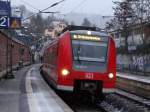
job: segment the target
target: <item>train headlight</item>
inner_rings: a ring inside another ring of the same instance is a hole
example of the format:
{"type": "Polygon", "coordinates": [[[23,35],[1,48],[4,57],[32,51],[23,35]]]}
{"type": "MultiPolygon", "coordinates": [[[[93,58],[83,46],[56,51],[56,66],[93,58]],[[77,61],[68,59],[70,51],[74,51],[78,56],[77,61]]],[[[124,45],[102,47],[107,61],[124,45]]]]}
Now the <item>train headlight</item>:
{"type": "Polygon", "coordinates": [[[108,77],[111,79],[114,78],[114,74],[113,73],[109,73],[108,77]]]}
{"type": "Polygon", "coordinates": [[[70,72],[66,69],[62,69],[61,73],[62,73],[63,76],[67,76],[69,73],[70,72]]]}

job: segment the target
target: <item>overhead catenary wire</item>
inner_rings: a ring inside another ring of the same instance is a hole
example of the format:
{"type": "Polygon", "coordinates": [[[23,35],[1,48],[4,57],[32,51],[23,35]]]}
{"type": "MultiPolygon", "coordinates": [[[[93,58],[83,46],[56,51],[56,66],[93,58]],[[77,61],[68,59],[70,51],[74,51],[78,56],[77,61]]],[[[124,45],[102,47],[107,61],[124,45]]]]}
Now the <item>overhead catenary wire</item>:
{"type": "Polygon", "coordinates": [[[87,0],[82,0],[81,2],[71,9],[70,13],[71,13],[75,10],[76,10],[84,4],[87,0]]]}
{"type": "Polygon", "coordinates": [[[54,3],[48,7],[42,10],[41,10],[38,12],[34,14],[33,14],[26,18],[21,21],[24,21],[32,17],[41,13],[46,10],[48,10],[48,9],[53,7],[67,0],[62,0],[60,1],[59,1],[55,3],[54,3]]]}
{"type": "Polygon", "coordinates": [[[63,15],[64,17],[68,14],[71,13],[78,8],[82,6],[80,5],[82,5],[88,0],[82,0],[81,2],[76,5],[76,6],[71,9],[72,10],[67,13],[63,13],[65,14],[62,13],[58,15],[63,15]]]}
{"type": "Polygon", "coordinates": [[[41,11],[41,10],[35,7],[29,3],[23,0],[19,0],[22,2],[34,9],[35,9],[40,12],[43,13],[61,13],[57,11],[55,12],[50,11],[42,12],[41,11]]]}
{"type": "Polygon", "coordinates": [[[23,0],[19,0],[24,3],[30,7],[38,11],[39,11],[41,10],[35,7],[29,3],[23,0]]]}

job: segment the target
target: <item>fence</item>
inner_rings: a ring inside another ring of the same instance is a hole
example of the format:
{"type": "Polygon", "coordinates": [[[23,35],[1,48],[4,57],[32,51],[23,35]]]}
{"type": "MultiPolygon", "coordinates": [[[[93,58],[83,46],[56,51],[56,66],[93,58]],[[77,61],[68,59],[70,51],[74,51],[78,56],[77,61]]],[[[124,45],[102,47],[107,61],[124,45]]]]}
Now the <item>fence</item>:
{"type": "Polygon", "coordinates": [[[150,54],[141,55],[143,54],[136,55],[130,54],[131,55],[123,54],[118,54],[117,57],[117,67],[118,71],[126,71],[133,72],[137,73],[137,72],[141,74],[144,74],[145,75],[150,73],[150,54]]]}

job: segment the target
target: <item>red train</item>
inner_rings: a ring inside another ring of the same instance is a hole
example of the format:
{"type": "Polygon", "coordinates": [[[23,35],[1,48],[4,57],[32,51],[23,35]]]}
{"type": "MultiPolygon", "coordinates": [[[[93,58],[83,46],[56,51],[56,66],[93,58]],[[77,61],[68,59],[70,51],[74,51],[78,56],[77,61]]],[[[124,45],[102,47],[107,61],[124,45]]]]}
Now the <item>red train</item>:
{"type": "Polygon", "coordinates": [[[51,42],[45,49],[43,57],[44,61],[44,63],[42,69],[44,76],[56,89],[65,91],[69,91],[77,93],[90,93],[95,96],[101,96],[103,92],[104,93],[110,93],[114,92],[115,87],[116,75],[116,55],[115,44],[112,38],[103,31],[101,31],[97,28],[76,26],[68,26],[59,37],[51,42]]]}
{"type": "Polygon", "coordinates": [[[6,76],[4,75],[12,69],[10,68],[14,69],[18,68],[21,65],[25,65],[30,64],[31,54],[30,56],[30,51],[29,47],[28,47],[21,42],[14,38],[11,38],[9,37],[4,33],[0,31],[0,78],[6,76]]]}

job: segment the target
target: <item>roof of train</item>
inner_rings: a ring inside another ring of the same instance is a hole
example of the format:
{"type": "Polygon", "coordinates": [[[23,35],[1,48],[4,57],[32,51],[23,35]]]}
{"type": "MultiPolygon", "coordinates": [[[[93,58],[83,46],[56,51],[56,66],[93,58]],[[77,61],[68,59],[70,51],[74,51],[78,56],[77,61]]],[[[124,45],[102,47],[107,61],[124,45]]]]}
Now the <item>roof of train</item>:
{"type": "Polygon", "coordinates": [[[96,27],[92,27],[80,26],[69,25],[60,33],[66,32],[64,31],[69,31],[82,30],[86,30],[98,32],[102,32],[105,33],[103,32],[107,33],[106,30],[96,27]]]}

